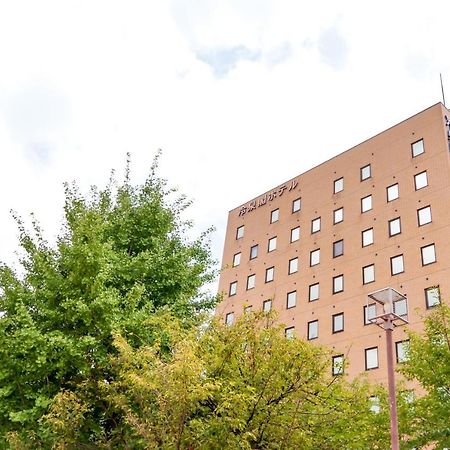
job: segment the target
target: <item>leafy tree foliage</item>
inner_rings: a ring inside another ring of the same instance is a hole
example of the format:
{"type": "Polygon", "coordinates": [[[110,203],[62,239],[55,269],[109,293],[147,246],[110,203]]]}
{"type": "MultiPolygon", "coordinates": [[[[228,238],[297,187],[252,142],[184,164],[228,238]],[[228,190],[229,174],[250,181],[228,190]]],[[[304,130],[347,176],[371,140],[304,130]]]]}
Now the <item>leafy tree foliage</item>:
{"type": "Polygon", "coordinates": [[[450,448],[450,307],[443,303],[435,307],[434,311],[425,319],[425,328],[424,333],[410,332],[410,347],[407,360],[400,369],[407,379],[418,381],[424,393],[418,392],[407,413],[404,418],[406,439],[405,448],[422,448],[430,444],[437,449],[450,448]]]}
{"type": "MultiPolygon", "coordinates": [[[[370,411],[370,395],[377,390],[362,382],[348,383],[343,376],[332,376],[329,352],[300,339],[285,339],[282,327],[274,326],[271,319],[263,315],[247,315],[231,328],[216,322],[204,329],[184,331],[173,318],[161,316],[152,319],[164,323],[172,352],[162,352],[160,340],[151,346],[133,348],[119,334],[114,341],[119,353],[112,359],[118,375],[112,382],[98,385],[104,396],[120,412],[128,428],[122,435],[122,448],[145,449],[327,449],[388,449],[388,422],[386,414],[376,414],[370,411]]],[[[72,426],[60,417],[66,417],[69,411],[80,411],[74,423],[81,423],[84,405],[63,393],[57,403],[53,405],[46,424],[56,431],[56,444],[62,446],[69,444],[77,446],[72,426]]],[[[98,447],[111,448],[111,440],[105,439],[98,447]]]]}
{"type": "Polygon", "coordinates": [[[22,256],[20,276],[13,268],[2,265],[0,269],[0,432],[0,448],[19,442],[28,442],[29,448],[38,448],[50,435],[43,418],[52,402],[53,411],[61,401],[72,403],[72,413],[63,420],[75,428],[82,422],[82,434],[78,433],[78,448],[88,448],[98,440],[120,433],[118,412],[100,395],[99,386],[114,380],[114,369],[111,364],[111,355],[116,352],[113,342],[114,333],[120,333],[132,348],[151,344],[157,335],[162,346],[164,332],[148,319],[158,311],[169,310],[185,327],[198,321],[199,313],[213,306],[214,301],[200,294],[201,287],[212,278],[210,255],[206,233],[193,242],[185,238],[190,223],[182,220],[181,215],[189,204],[184,197],[178,197],[156,173],[158,163],[156,158],[148,177],[142,185],[134,186],[130,183],[128,166],[126,179],[119,185],[113,179],[105,190],[92,189],[88,196],[83,197],[75,185],[66,185],[65,223],[56,245],[51,246],[45,240],[36,220],[30,232],[18,218],[22,256]],[[73,391],[81,392],[82,386],[83,398],[75,397],[73,391]]]}

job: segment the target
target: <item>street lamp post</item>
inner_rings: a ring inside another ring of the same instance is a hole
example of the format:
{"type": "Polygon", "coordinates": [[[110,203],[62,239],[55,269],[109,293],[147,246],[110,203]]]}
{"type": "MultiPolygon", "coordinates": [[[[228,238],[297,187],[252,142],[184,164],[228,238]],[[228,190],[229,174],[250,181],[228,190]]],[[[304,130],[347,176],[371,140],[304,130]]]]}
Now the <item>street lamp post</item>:
{"type": "Polygon", "coordinates": [[[391,450],[399,450],[398,420],[396,399],[394,366],[393,353],[393,339],[392,335],[394,327],[408,323],[407,318],[407,300],[405,296],[401,294],[393,288],[387,287],[368,294],[368,302],[367,306],[369,306],[369,299],[375,300],[376,312],[374,317],[369,317],[369,321],[376,324],[385,330],[386,340],[388,383],[390,414],[390,424],[391,446],[391,450]],[[400,308],[404,314],[396,314],[400,308]],[[381,311],[376,311],[381,307],[381,311]]]}

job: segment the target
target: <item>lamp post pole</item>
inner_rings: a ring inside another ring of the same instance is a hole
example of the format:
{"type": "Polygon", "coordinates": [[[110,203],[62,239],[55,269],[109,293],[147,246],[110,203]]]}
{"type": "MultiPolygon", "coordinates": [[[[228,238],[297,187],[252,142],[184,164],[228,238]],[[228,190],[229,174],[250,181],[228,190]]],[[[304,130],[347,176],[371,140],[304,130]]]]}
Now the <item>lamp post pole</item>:
{"type": "Polygon", "coordinates": [[[393,450],[399,450],[398,420],[395,384],[394,366],[393,355],[393,341],[392,334],[394,325],[391,318],[386,318],[384,325],[386,336],[387,365],[388,375],[389,406],[390,408],[390,426],[391,448],[393,450]]]}

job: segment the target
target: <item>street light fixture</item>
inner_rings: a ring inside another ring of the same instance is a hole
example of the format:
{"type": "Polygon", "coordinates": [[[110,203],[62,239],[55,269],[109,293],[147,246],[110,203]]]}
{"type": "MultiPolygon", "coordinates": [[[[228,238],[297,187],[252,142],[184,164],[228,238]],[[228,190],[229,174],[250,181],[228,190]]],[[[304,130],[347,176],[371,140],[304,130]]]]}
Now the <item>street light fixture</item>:
{"type": "MultiPolygon", "coordinates": [[[[388,380],[389,399],[390,411],[390,423],[391,445],[391,450],[399,450],[398,421],[395,386],[394,364],[393,357],[393,342],[392,333],[394,328],[408,323],[407,317],[408,315],[407,298],[393,288],[387,287],[368,294],[367,304],[369,307],[369,299],[375,300],[375,315],[372,317],[368,317],[368,320],[384,329],[386,333],[386,341],[388,380]]],[[[369,310],[368,306],[366,310],[369,310]]]]}

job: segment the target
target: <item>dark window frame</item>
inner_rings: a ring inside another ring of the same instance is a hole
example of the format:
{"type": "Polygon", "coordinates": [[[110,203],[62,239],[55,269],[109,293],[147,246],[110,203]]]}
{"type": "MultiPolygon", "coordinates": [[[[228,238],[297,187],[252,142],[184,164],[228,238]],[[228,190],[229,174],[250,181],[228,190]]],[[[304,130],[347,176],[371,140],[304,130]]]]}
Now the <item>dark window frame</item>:
{"type": "Polygon", "coordinates": [[[360,168],[360,182],[366,181],[367,180],[371,178],[372,178],[371,164],[370,163],[360,168]],[[363,171],[368,167],[369,169],[369,176],[363,178],[363,171]]]}
{"type": "Polygon", "coordinates": [[[401,218],[400,216],[397,217],[390,220],[388,220],[388,231],[389,237],[393,237],[398,235],[402,233],[401,218]],[[391,231],[391,223],[398,220],[399,221],[399,225],[400,231],[397,233],[392,234],[391,231]]]}
{"type": "Polygon", "coordinates": [[[400,274],[405,272],[405,264],[404,259],[404,255],[403,253],[401,254],[395,255],[391,257],[390,258],[390,266],[391,272],[390,270],[391,276],[396,276],[400,274]],[[400,257],[400,256],[402,257],[402,261],[403,269],[401,272],[393,273],[393,259],[396,258],[400,257]]]}
{"type": "Polygon", "coordinates": [[[375,346],[367,348],[364,350],[365,360],[365,369],[366,371],[378,369],[379,367],[379,355],[378,346],[375,346]],[[367,352],[375,349],[377,350],[377,366],[372,367],[368,368],[368,365],[367,352]]]}
{"type": "Polygon", "coordinates": [[[340,312],[332,315],[332,334],[343,332],[345,327],[344,318],[344,312],[340,312]],[[340,316],[342,316],[342,329],[336,329],[335,326],[335,319],[340,316]]]}
{"type": "Polygon", "coordinates": [[[341,274],[334,276],[332,279],[332,293],[333,295],[336,294],[343,292],[344,292],[344,275],[342,274],[341,274]],[[335,289],[335,280],[338,278],[342,278],[342,289],[337,291],[335,289]]]}
{"type": "Polygon", "coordinates": [[[333,258],[337,258],[344,255],[344,239],[341,239],[334,242],[333,243],[333,250],[332,254],[333,258]],[[340,243],[342,243],[341,252],[342,253],[337,253],[336,250],[336,245],[340,243]]]}

